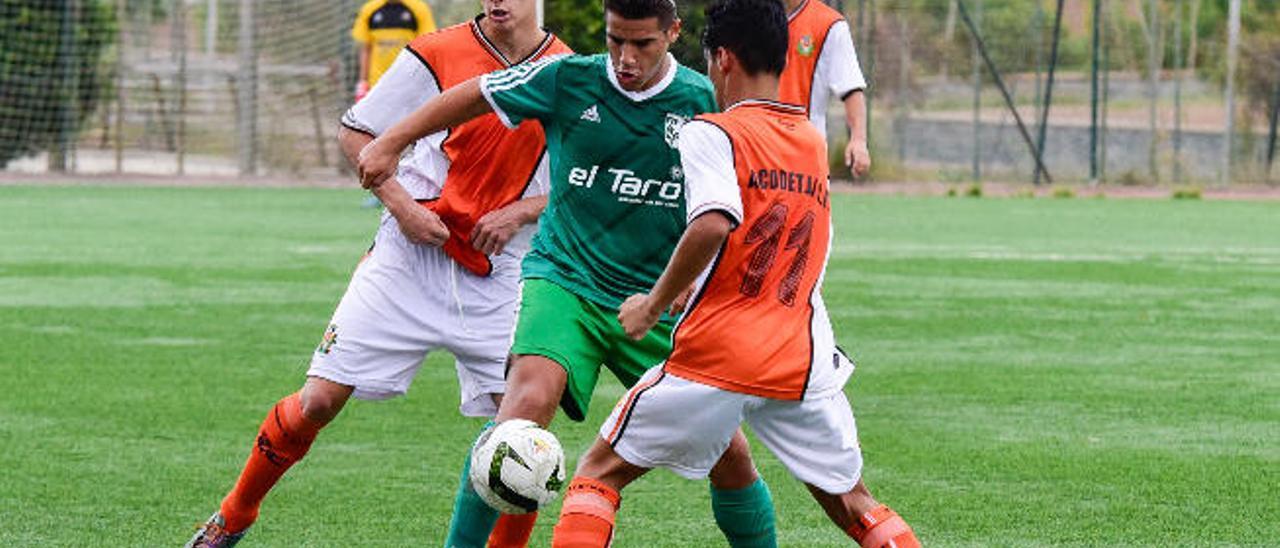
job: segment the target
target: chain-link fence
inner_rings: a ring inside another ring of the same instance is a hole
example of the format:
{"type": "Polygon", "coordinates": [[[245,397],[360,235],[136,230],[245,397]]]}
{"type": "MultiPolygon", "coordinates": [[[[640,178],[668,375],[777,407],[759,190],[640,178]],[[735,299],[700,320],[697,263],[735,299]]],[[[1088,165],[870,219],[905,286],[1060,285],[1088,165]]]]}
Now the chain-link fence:
{"type": "MultiPolygon", "coordinates": [[[[350,30],[361,1],[243,0],[0,0],[0,151],[0,167],[12,172],[46,172],[217,175],[271,174],[301,177],[336,174],[345,164],[336,147],[337,120],[351,102],[357,61],[350,30]]],[[[436,6],[436,20],[443,25],[466,19],[475,6],[456,1],[436,6]]]]}
{"type": "Polygon", "coordinates": [[[1192,0],[844,0],[843,9],[851,19],[865,70],[872,76],[873,144],[879,178],[917,178],[966,181],[983,179],[1093,181],[1123,184],[1266,182],[1275,152],[1275,124],[1280,95],[1280,10],[1275,2],[1192,0]],[[1230,38],[1231,3],[1239,5],[1242,27],[1234,42],[1230,38]],[[1043,171],[1037,176],[1036,156],[1043,149],[1043,171]]]}
{"type": "MultiPolygon", "coordinates": [[[[881,180],[936,180],[1101,181],[1115,184],[1261,182],[1274,173],[1276,105],[1280,104],[1280,6],[1261,0],[832,0],[849,19],[870,89],[874,177],[881,180]],[[1239,33],[1232,40],[1232,6],[1239,6],[1239,33]]],[[[351,101],[356,55],[348,32],[360,1],[241,0],[0,0],[0,164],[6,171],[39,172],[332,176],[344,168],[335,143],[336,120],[351,101]]],[[[479,7],[472,2],[438,0],[430,3],[441,26],[467,20],[479,7]]],[[[843,127],[841,108],[832,104],[832,123],[843,127]]],[[[832,130],[834,151],[845,134],[832,130]]],[[[597,0],[546,0],[592,4],[597,0]]]]}

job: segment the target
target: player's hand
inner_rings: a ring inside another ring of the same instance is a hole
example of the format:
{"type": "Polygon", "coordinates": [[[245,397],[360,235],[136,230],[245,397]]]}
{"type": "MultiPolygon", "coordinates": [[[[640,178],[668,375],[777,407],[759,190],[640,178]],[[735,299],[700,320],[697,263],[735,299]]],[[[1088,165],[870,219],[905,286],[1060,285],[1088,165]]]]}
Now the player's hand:
{"type": "Polygon", "coordinates": [[[354,91],[354,98],[355,102],[358,102],[364,98],[368,93],[370,89],[370,86],[367,81],[361,79],[356,85],[354,91]]]}
{"type": "Polygon", "coordinates": [[[481,217],[469,237],[474,248],[488,255],[500,253],[523,225],[521,213],[510,205],[490,212],[481,217]]]}
{"type": "Polygon", "coordinates": [[[648,294],[635,294],[628,298],[621,306],[619,310],[618,319],[627,336],[635,340],[641,340],[658,321],[662,311],[655,309],[648,294]]]}
{"type": "Polygon", "coordinates": [[[450,234],[449,229],[436,213],[425,207],[415,204],[398,213],[396,219],[401,231],[410,242],[421,245],[440,246],[446,242],[450,234]]]}
{"type": "Polygon", "coordinates": [[[694,286],[692,285],[678,295],[670,307],[670,313],[674,316],[679,315],[685,311],[692,297],[694,290],[694,286]]]}
{"type": "Polygon", "coordinates": [[[868,173],[871,166],[871,159],[866,141],[864,141],[851,140],[845,150],[845,166],[851,168],[851,173],[855,179],[863,177],[868,173]]]}
{"type": "Polygon", "coordinates": [[[394,175],[399,161],[401,150],[396,150],[394,146],[390,144],[381,137],[379,137],[366,144],[359,153],[357,168],[362,187],[369,189],[376,187],[394,175]]]}

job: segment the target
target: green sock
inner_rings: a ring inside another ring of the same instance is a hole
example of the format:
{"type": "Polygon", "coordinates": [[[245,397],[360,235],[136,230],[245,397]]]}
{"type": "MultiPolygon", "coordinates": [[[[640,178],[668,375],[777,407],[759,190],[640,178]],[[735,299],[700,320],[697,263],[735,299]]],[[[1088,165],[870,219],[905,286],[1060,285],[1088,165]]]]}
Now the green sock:
{"type": "Polygon", "coordinates": [[[759,478],[756,482],[746,488],[734,490],[721,490],[714,487],[710,488],[713,512],[717,524],[729,542],[730,546],[737,548],[772,548],[777,546],[774,509],[770,491],[763,479],[759,478]]]}
{"type": "MultiPolygon", "coordinates": [[[[464,464],[454,505],[454,512],[450,522],[448,536],[445,543],[445,548],[484,548],[498,518],[499,513],[482,500],[472,487],[470,480],[470,468],[471,454],[469,450],[464,464]]],[[[494,421],[489,421],[482,430],[481,435],[494,425],[494,421]]]]}

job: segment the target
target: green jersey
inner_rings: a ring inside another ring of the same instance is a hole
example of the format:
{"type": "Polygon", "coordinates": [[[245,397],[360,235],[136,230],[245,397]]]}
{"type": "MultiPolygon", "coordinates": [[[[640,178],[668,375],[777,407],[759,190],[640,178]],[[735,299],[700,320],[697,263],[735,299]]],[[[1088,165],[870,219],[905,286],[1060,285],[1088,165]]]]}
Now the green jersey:
{"type": "Polygon", "coordinates": [[[686,225],[684,184],[677,144],[680,127],[697,114],[716,110],[713,90],[708,78],[680,65],[669,55],[670,69],[655,86],[641,92],[627,92],[617,84],[608,55],[561,57],[491,73],[481,79],[482,92],[504,123],[512,127],[527,119],[539,120],[545,131],[550,161],[551,189],[548,204],[540,220],[540,228],[522,265],[524,278],[546,279],[597,305],[616,310],[629,295],[648,291],[661,275],[686,225]]]}

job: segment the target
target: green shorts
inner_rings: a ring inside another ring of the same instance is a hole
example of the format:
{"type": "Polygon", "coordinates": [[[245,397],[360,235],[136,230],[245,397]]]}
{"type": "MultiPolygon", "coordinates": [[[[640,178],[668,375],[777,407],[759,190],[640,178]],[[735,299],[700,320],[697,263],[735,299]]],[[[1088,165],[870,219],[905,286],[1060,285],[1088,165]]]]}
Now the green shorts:
{"type": "Polygon", "coordinates": [[[525,279],[523,283],[519,313],[511,353],[515,355],[534,355],[546,357],[560,364],[567,372],[567,385],[561,400],[561,407],[569,418],[575,421],[584,421],[602,365],[609,368],[623,385],[631,387],[645,371],[666,359],[671,351],[672,323],[659,322],[642,340],[636,341],[627,337],[617,319],[617,311],[598,306],[545,279],[525,279]]]}

